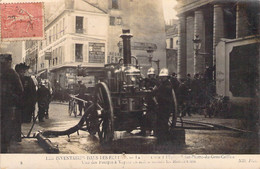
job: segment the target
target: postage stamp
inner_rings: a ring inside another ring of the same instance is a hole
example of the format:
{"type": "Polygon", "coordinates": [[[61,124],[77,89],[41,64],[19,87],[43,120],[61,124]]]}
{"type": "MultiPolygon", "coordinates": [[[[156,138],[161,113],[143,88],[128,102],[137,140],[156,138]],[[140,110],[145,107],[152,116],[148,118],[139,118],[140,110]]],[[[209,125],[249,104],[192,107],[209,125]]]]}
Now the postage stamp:
{"type": "Polygon", "coordinates": [[[4,41],[28,40],[39,40],[44,38],[44,4],[41,2],[37,3],[6,3],[0,4],[1,14],[0,12],[1,22],[1,40],[4,41]]]}

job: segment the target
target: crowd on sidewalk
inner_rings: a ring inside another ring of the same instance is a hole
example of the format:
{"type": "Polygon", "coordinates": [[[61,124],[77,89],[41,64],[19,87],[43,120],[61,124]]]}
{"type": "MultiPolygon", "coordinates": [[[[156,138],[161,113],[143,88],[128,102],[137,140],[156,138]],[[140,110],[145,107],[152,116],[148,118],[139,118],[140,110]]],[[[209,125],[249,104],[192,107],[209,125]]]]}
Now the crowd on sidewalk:
{"type": "Polygon", "coordinates": [[[38,83],[34,76],[30,76],[29,71],[29,67],[24,63],[17,64],[15,67],[15,70],[11,68],[12,62],[12,56],[9,54],[0,54],[1,72],[0,71],[1,91],[1,153],[6,153],[11,140],[14,140],[20,142],[21,140],[21,123],[30,123],[38,118],[39,122],[44,122],[43,117],[48,118],[48,113],[49,105],[51,98],[50,90],[46,87],[46,83],[40,82],[38,83]],[[38,113],[35,118],[35,109],[36,101],[38,104],[38,113]]]}

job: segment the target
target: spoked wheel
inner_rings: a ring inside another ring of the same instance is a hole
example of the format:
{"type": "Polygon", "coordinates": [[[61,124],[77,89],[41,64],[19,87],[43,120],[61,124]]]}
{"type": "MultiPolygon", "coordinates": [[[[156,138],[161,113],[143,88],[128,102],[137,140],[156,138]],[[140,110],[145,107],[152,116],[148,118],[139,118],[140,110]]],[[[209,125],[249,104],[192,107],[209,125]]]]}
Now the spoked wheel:
{"type": "Polygon", "coordinates": [[[99,119],[97,113],[97,111],[93,109],[92,111],[92,109],[87,112],[86,111],[87,109],[83,111],[86,113],[87,113],[86,116],[86,123],[87,129],[90,135],[94,136],[99,130],[99,119]]]}
{"type": "Polygon", "coordinates": [[[173,110],[170,115],[169,118],[168,124],[169,128],[170,129],[174,128],[176,125],[177,118],[178,114],[178,108],[177,99],[174,91],[172,88],[172,93],[173,99],[172,99],[174,103],[171,105],[173,106],[172,109],[173,110]]]}
{"type": "Polygon", "coordinates": [[[113,121],[114,116],[112,102],[109,90],[106,84],[102,82],[100,83],[98,83],[95,87],[95,103],[96,109],[98,116],[98,125],[99,123],[98,135],[101,143],[104,144],[108,143],[112,141],[114,136],[114,119],[113,121]]]}

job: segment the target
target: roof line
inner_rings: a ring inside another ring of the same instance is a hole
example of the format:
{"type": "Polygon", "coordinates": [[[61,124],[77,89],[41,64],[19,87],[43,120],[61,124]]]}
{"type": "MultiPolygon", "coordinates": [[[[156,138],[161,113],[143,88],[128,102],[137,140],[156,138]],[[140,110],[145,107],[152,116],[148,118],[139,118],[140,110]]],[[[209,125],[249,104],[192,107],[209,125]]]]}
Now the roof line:
{"type": "Polygon", "coordinates": [[[107,14],[107,11],[104,10],[92,4],[85,0],[83,0],[83,1],[96,8],[107,14]]]}

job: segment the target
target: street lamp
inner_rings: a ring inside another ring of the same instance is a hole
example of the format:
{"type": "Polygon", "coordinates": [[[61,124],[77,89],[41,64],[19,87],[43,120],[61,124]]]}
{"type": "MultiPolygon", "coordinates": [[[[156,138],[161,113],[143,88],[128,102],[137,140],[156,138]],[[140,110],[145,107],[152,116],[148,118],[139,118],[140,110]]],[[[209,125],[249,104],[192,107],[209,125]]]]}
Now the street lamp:
{"type": "Polygon", "coordinates": [[[152,66],[152,62],[156,63],[158,71],[158,75],[159,75],[160,69],[159,65],[160,61],[159,59],[155,60],[152,60],[153,56],[154,49],[153,48],[149,46],[147,50],[146,50],[148,54],[149,63],[151,64],[151,68],[152,66]]]}
{"type": "Polygon", "coordinates": [[[201,38],[200,40],[199,35],[195,35],[195,39],[191,40],[193,41],[193,45],[195,45],[193,47],[195,51],[195,54],[198,55],[199,53],[200,48],[201,50],[201,38]]]}
{"type": "Polygon", "coordinates": [[[146,50],[148,54],[149,63],[151,64],[152,67],[152,61],[154,49],[153,51],[152,47],[149,46],[147,50],[146,50]]]}

